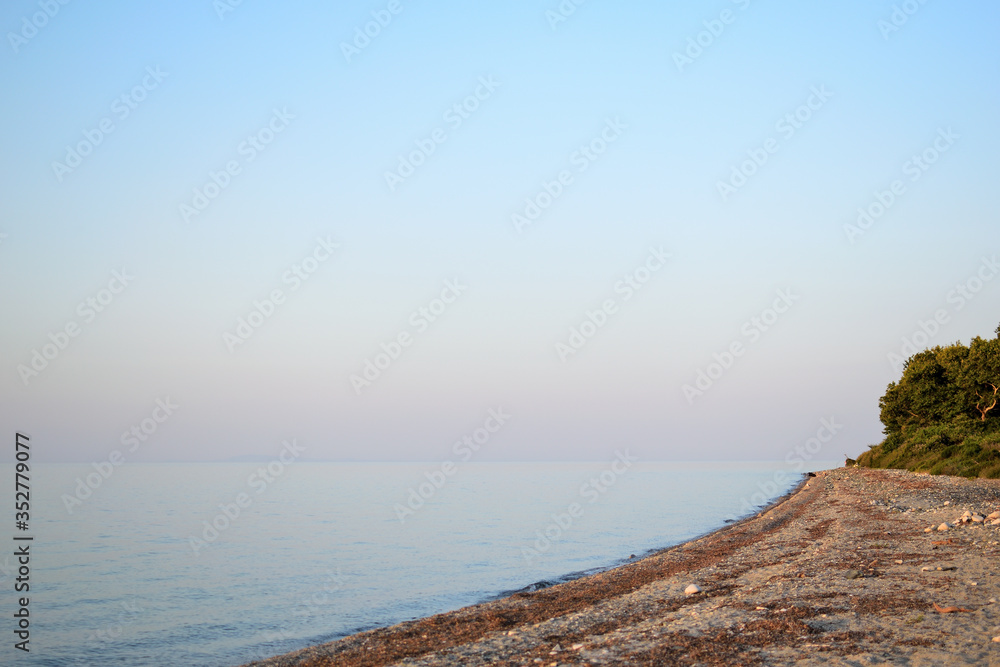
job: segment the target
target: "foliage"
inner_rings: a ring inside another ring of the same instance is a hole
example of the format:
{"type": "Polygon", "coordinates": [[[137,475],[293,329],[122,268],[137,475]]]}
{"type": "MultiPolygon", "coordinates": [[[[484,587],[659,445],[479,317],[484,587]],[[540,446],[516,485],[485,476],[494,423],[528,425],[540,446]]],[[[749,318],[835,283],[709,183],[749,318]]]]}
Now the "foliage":
{"type": "Polygon", "coordinates": [[[884,426],[885,440],[860,456],[857,465],[880,468],[897,468],[941,474],[1000,478],[1000,325],[995,339],[987,340],[976,336],[967,347],[960,343],[936,347],[916,353],[907,360],[900,381],[890,383],[879,402],[881,420],[884,426]]]}

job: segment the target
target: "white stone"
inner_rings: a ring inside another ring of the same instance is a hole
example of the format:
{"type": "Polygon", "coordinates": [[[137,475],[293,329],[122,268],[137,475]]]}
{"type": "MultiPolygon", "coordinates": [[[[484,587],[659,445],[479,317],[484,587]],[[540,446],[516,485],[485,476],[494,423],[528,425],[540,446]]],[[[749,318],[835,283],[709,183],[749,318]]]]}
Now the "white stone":
{"type": "Polygon", "coordinates": [[[691,595],[696,594],[702,592],[702,590],[697,584],[691,584],[686,587],[684,591],[685,595],[691,595]]]}
{"type": "Polygon", "coordinates": [[[938,531],[946,531],[948,530],[950,526],[947,522],[942,522],[937,528],[938,531]]]}

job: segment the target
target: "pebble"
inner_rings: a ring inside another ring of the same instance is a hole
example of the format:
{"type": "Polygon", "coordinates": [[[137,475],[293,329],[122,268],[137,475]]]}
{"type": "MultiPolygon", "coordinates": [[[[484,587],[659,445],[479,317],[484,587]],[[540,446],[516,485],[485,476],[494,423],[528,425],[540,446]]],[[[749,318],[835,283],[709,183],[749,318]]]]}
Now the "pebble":
{"type": "Polygon", "coordinates": [[[847,570],[846,577],[853,580],[862,576],[861,572],[856,570],[847,570]]]}
{"type": "Polygon", "coordinates": [[[1000,519],[1000,511],[995,511],[988,515],[987,516],[986,518],[992,520],[996,519],[1000,519]]]}
{"type": "Polygon", "coordinates": [[[992,638],[992,641],[995,643],[1000,643],[1000,636],[996,636],[992,638]]]}
{"type": "Polygon", "coordinates": [[[929,528],[925,528],[924,532],[927,533],[933,532],[934,528],[932,527],[927,527],[929,528]]]}
{"type": "Polygon", "coordinates": [[[942,522],[937,528],[938,531],[946,531],[948,530],[950,526],[947,522],[942,522]]]}
{"type": "Polygon", "coordinates": [[[702,592],[702,589],[697,585],[692,583],[686,587],[684,591],[685,595],[691,595],[696,594],[702,592]]]}

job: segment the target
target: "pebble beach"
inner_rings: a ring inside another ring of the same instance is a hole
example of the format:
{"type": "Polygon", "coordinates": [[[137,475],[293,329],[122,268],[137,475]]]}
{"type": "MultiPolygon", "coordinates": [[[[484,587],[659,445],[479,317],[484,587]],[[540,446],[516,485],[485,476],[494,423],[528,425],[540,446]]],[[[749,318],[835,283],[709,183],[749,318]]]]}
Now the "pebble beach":
{"type": "Polygon", "coordinates": [[[766,510],[700,538],[581,579],[355,635],[249,665],[256,667],[503,665],[943,665],[1000,665],[1000,480],[971,479],[852,467],[819,472],[766,510]]]}

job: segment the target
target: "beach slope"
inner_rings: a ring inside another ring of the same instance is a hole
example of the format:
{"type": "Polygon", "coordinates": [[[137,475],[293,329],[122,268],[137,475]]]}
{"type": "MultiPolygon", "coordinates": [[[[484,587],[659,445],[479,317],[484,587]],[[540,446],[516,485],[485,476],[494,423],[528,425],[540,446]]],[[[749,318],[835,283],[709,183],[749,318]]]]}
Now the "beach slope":
{"type": "Polygon", "coordinates": [[[818,473],[778,504],[757,515],[695,540],[600,574],[423,619],[358,634],[337,641],[255,663],[253,667],[285,667],[413,665],[612,665],[783,665],[800,664],[857,665],[889,662],[902,665],[1000,665],[1000,525],[985,517],[1000,510],[1000,480],[968,479],[851,467],[818,473]],[[701,592],[685,594],[693,583],[701,592]]]}

